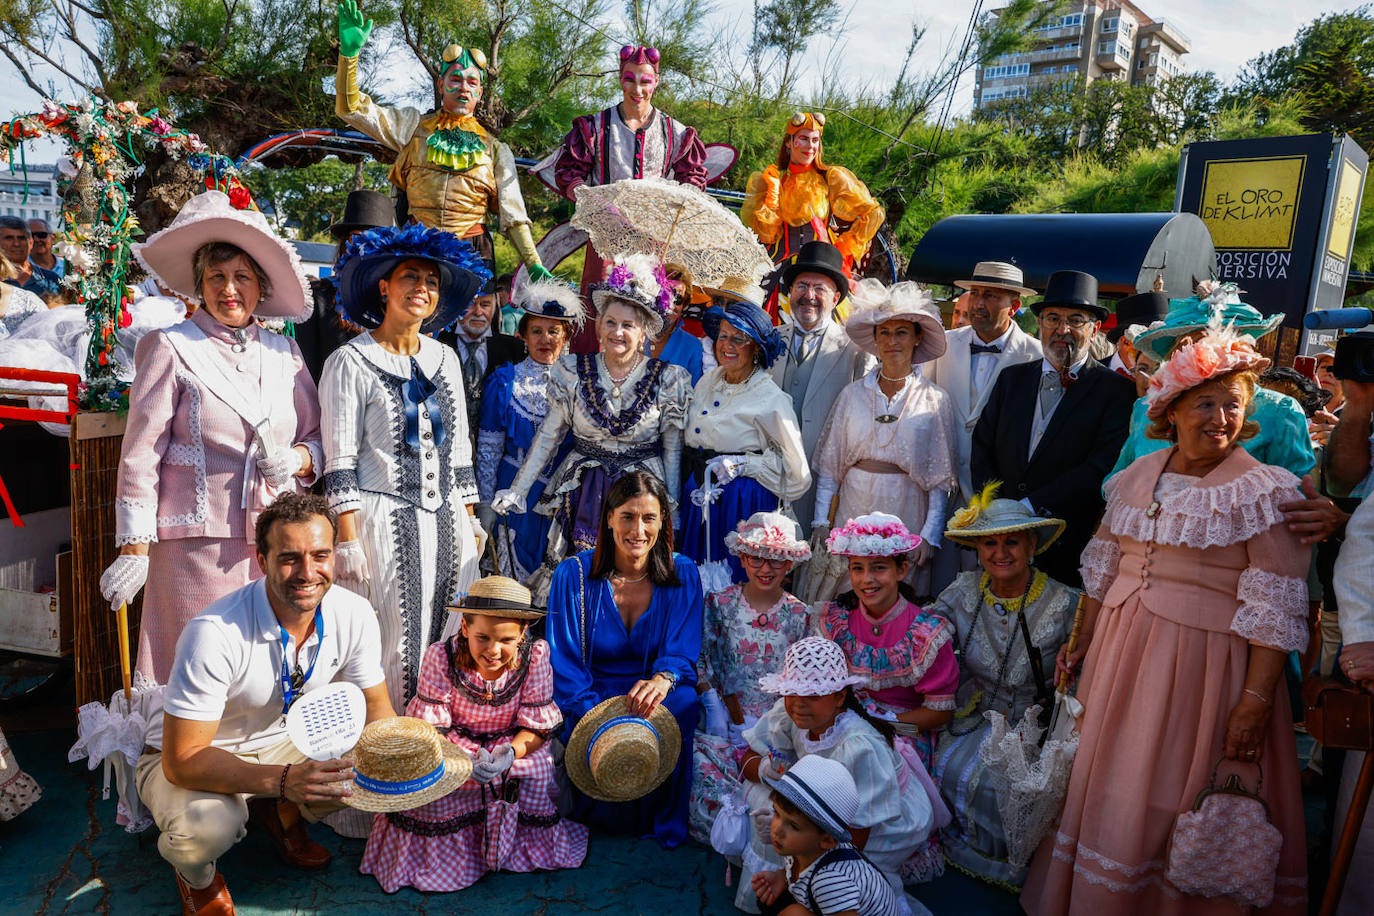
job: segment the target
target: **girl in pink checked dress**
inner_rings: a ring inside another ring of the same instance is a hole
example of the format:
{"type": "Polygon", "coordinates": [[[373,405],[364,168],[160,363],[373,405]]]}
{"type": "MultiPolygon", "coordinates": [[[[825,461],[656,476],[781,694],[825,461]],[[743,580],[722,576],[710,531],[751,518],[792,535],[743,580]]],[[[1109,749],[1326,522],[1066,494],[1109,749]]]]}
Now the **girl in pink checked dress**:
{"type": "Polygon", "coordinates": [[[416,694],[407,707],[407,714],[428,721],[473,758],[473,777],[449,795],[410,811],[377,814],[359,871],[374,875],[387,893],[408,885],[422,891],[453,891],[469,887],[490,870],[519,872],[579,867],[587,854],[587,827],[560,819],[555,802],[554,762],[545,742],[558,730],[563,718],[553,699],[553,677],[547,642],[528,638],[528,623],[544,614],[531,606],[530,592],[512,579],[495,576],[477,581],[461,603],[463,621],[459,634],[429,647],[424,654],[416,694]]]}

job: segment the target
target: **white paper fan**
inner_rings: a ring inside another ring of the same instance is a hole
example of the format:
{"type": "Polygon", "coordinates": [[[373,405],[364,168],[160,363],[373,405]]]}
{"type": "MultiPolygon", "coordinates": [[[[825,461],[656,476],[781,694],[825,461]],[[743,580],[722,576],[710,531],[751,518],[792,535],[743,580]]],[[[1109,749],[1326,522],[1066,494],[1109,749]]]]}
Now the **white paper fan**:
{"type": "Polygon", "coordinates": [[[351,682],[335,682],[317,690],[308,692],[292,705],[287,717],[287,732],[294,746],[309,759],[323,761],[340,757],[352,750],[362,733],[366,716],[366,702],[361,690],[351,682]]]}

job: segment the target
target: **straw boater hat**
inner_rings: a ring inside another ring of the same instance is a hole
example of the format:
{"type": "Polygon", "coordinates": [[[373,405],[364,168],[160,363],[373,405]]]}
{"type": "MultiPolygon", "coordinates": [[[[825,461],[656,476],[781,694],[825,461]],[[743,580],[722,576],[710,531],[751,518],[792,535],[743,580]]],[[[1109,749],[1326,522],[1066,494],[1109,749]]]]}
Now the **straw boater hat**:
{"type": "Polygon", "coordinates": [[[215,242],[232,244],[247,253],[259,266],[271,285],[271,294],[258,303],[253,316],[260,318],[281,318],[301,323],[310,317],[313,304],[302,264],[293,246],[275,235],[261,213],[256,210],[238,210],[233,207],[227,195],[219,191],[207,191],[190,198],[168,226],[149,237],[145,243],[132,245],[132,251],[139,263],[165,287],[193,301],[200,301],[200,291],[195,284],[193,264],[196,252],[205,245],[215,242]]]}
{"type": "Polygon", "coordinates": [[[854,777],[841,762],[816,754],[807,754],[791,766],[780,779],[763,778],[764,783],[797,806],[817,827],[840,842],[849,842],[852,838],[849,827],[857,817],[861,803],[854,777]]]}
{"type": "Polygon", "coordinates": [[[1023,274],[1020,268],[1011,263],[998,261],[982,261],[975,265],[972,277],[954,281],[955,286],[967,290],[976,286],[1003,289],[1017,293],[1022,296],[1034,295],[1035,291],[1024,286],[1023,274]]]}
{"type": "Polygon", "coordinates": [[[564,761],[569,778],[578,789],[593,799],[614,802],[635,800],[646,795],[665,781],[674,769],[681,749],[681,734],[674,716],[660,703],[647,719],[628,715],[626,696],[617,696],[602,702],[586,713],[575,726],[566,747],[564,761]]]}
{"type": "Polygon", "coordinates": [[[655,338],[661,333],[666,317],[670,312],[674,293],[661,264],[649,254],[634,254],[614,259],[609,263],[605,281],[592,285],[591,292],[593,304],[600,314],[612,302],[621,302],[641,310],[646,318],[646,329],[650,338],[655,338]]]}
{"type": "Polygon", "coordinates": [[[1062,534],[1067,524],[1063,520],[1038,516],[1018,501],[994,498],[1001,482],[991,482],[972,498],[967,506],[957,511],[951,519],[945,533],[946,538],[966,547],[976,547],[980,539],[987,536],[1022,531],[1035,531],[1038,538],[1036,553],[1042,553],[1062,534]]]}
{"type": "Polygon", "coordinates": [[[886,288],[879,280],[865,278],[854,284],[851,295],[854,310],[845,324],[845,331],[859,348],[877,356],[876,328],[887,321],[902,320],[914,323],[921,330],[921,339],[912,354],[912,366],[940,357],[946,350],[945,332],[938,309],[928,291],[915,282],[903,281],[886,288]]]}
{"type": "Polygon", "coordinates": [[[842,527],[832,532],[827,539],[827,547],[832,556],[869,557],[904,555],[917,549],[923,541],[918,535],[910,532],[900,518],[889,514],[877,512],[851,519],[842,527]]]}
{"type": "Polygon", "coordinates": [[[786,650],[781,671],[763,676],[759,681],[759,687],[764,692],[788,696],[822,696],[836,693],[844,688],[865,685],[869,679],[857,674],[851,674],[843,651],[837,643],[821,637],[806,637],[794,643],[786,650]]]}
{"type": "Polygon", "coordinates": [[[545,616],[546,611],[533,605],[531,591],[516,580],[502,576],[488,576],[474,582],[466,595],[458,599],[457,604],[447,607],[449,611],[520,620],[535,620],[545,616]]]}
{"type": "Polygon", "coordinates": [[[395,228],[381,227],[357,233],[349,241],[344,255],[337,265],[338,284],[337,309],[345,319],[367,328],[375,328],[381,325],[386,309],[378,284],[402,261],[417,259],[435,263],[440,273],[439,301],[434,313],[420,325],[422,334],[434,334],[447,328],[458,320],[491,274],[471,244],[447,232],[417,224],[395,228]]]}
{"type": "Polygon", "coordinates": [[[702,292],[709,297],[719,297],[732,302],[743,302],[761,308],[766,294],[759,285],[753,281],[746,278],[734,277],[726,277],[718,287],[702,287],[702,292]]]}
{"type": "Polygon", "coordinates": [[[1167,316],[1163,320],[1154,322],[1132,339],[1132,345],[1157,361],[1164,361],[1178,338],[1212,327],[1230,325],[1239,333],[1256,341],[1273,331],[1284,320],[1282,313],[1267,317],[1240,299],[1241,290],[1233,283],[1220,284],[1209,280],[1198,283],[1196,295],[1190,298],[1170,300],[1167,316]]]}
{"type": "Polygon", "coordinates": [[[538,281],[527,284],[520,292],[513,304],[524,311],[529,316],[556,320],[568,323],[574,332],[582,327],[586,318],[586,311],[578,292],[567,284],[559,281],[538,281]]]}
{"type": "Polygon", "coordinates": [[[1169,406],[1183,394],[1213,378],[1240,370],[1262,371],[1270,365],[1270,360],[1258,354],[1250,337],[1228,326],[1210,329],[1203,336],[1179,349],[1163,362],[1151,377],[1145,400],[1147,417],[1156,421],[1164,416],[1169,406]]]}
{"type": "Polygon", "coordinates": [[[462,748],[440,737],[434,726],[418,718],[397,716],[375,720],[366,725],[351,755],[354,763],[352,794],[343,801],[353,808],[373,812],[395,812],[411,810],[450,793],[471,776],[472,760],[462,748]]]}
{"type": "Polygon", "coordinates": [[[757,512],[738,524],[735,531],[727,533],[723,541],[730,553],[737,556],[744,555],[776,560],[787,560],[802,562],[810,558],[811,550],[807,541],[799,537],[800,531],[795,521],[779,512],[757,512]]]}

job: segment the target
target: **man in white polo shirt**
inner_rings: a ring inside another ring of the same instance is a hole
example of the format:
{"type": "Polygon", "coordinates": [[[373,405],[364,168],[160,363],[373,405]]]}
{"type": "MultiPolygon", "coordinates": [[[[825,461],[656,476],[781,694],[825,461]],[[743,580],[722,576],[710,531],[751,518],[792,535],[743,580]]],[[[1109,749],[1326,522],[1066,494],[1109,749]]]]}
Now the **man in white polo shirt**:
{"type": "Polygon", "coordinates": [[[193,619],[182,633],[166,693],[161,752],[149,748],[138,763],[138,792],[159,826],[159,852],[173,866],[185,914],[234,914],[234,906],[215,861],[242,837],[250,816],[270,833],[286,861],[300,867],[319,867],[329,862],[329,852],[309,838],[301,816],[314,820],[341,806],[353,774],[351,760],[309,761],[290,743],[284,713],[302,694],[336,681],[351,681],[364,692],[368,721],[394,715],[385,686],[376,614],[366,600],[343,588],[332,588],[336,522],[321,496],[286,493],[260,514],[256,528],[257,559],[264,577],[216,601],[193,619]]]}

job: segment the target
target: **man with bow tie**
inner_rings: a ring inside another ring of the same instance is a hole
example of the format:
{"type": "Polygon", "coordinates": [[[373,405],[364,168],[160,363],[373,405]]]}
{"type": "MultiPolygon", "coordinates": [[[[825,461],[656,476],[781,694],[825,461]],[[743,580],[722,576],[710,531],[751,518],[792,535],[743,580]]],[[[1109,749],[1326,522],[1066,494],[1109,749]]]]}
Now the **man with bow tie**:
{"type": "MultiPolygon", "coordinates": [[[[968,291],[968,324],[946,332],[947,350],[938,359],[924,365],[926,377],[947,392],[955,408],[960,480],[962,500],[950,510],[962,507],[973,494],[970,466],[972,434],[999,373],[1006,367],[1041,358],[1041,344],[1021,330],[1012,319],[1021,307],[1021,297],[1035,292],[1023,285],[1022,270],[1012,264],[996,260],[976,263],[971,279],[955,281],[955,285],[968,291]]],[[[959,550],[951,541],[950,553],[959,550]]]]}
{"type": "Polygon", "coordinates": [[[1050,275],[1044,299],[1032,307],[1039,321],[1043,359],[1010,367],[1000,373],[972,434],[971,474],[975,489],[995,479],[1004,482],[999,495],[1020,501],[1033,511],[1066,520],[1068,526],[1061,537],[1037,559],[1037,565],[1058,582],[1080,588],[1079,558],[1105,507],[1100,490],[1125,441],[1135,394],[1135,385],[1089,355],[1089,345],[1109,311],[1097,303],[1097,279],[1086,273],[1064,270],[1050,275]]]}
{"type": "MultiPolygon", "coordinates": [[[[787,291],[790,315],[779,329],[787,347],[771,368],[773,380],[791,397],[808,459],[814,457],[821,431],[841,390],[848,384],[862,377],[876,365],[874,359],[854,344],[833,317],[835,306],[850,293],[840,250],[824,241],[812,241],[801,246],[795,260],[782,271],[781,288],[787,291]]],[[[814,504],[815,484],[809,492],[793,504],[808,507],[814,504]]],[[[801,523],[805,537],[810,537],[809,519],[803,511],[801,523]]]]}

